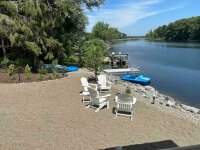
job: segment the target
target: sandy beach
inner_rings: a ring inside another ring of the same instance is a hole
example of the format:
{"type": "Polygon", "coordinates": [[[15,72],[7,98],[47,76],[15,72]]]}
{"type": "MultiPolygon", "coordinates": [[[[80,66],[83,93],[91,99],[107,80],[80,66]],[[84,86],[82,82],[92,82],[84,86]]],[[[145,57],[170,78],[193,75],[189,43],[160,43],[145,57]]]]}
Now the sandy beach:
{"type": "Polygon", "coordinates": [[[35,149],[58,149],[89,150],[104,149],[117,146],[122,146],[156,142],[163,141],[172,141],[179,146],[184,146],[198,144],[200,143],[200,125],[164,111],[160,111],[159,109],[146,103],[144,98],[135,93],[137,100],[136,104],[134,106],[134,112],[133,121],[131,122],[129,117],[118,116],[115,120],[115,115],[113,112],[113,108],[117,106],[113,99],[118,91],[118,87],[113,86],[109,109],[104,108],[97,113],[94,112],[94,109],[86,109],[86,106],[82,102],[82,97],[80,93],[82,89],[80,81],[80,77],[88,77],[94,74],[93,73],[82,71],[77,71],[79,72],[71,73],[69,77],[52,81],[47,81],[35,83],[9,84],[0,84],[0,91],[1,95],[0,100],[0,149],[18,149],[22,150],[35,149]]]}

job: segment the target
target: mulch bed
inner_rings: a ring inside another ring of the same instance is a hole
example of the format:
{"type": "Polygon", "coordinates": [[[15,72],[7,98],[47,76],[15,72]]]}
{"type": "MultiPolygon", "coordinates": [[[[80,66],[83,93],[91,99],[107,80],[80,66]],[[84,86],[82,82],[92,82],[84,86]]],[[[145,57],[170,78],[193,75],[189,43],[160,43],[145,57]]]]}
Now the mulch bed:
{"type": "Polygon", "coordinates": [[[40,76],[39,73],[32,73],[32,75],[31,79],[27,79],[24,73],[20,74],[20,82],[19,79],[19,75],[17,74],[13,77],[9,76],[8,72],[4,69],[0,69],[0,83],[21,83],[36,82],[44,81],[49,80],[53,80],[66,77],[70,75],[68,74],[64,74],[64,77],[60,72],[57,77],[52,73],[47,73],[45,76],[44,74],[42,79],[38,76],[40,76]]]}

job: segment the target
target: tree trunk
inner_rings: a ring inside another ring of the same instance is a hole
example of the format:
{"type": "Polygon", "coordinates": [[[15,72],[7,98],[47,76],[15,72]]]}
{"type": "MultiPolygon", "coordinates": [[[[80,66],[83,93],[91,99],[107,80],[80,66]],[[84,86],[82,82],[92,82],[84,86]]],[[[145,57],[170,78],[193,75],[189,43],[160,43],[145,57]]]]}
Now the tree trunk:
{"type": "Polygon", "coordinates": [[[95,73],[95,77],[97,80],[98,73],[98,69],[95,68],[94,75],[95,73]]]}
{"type": "Polygon", "coordinates": [[[34,58],[33,64],[35,68],[36,66],[36,55],[34,53],[34,57],[33,60],[34,58]]]}
{"type": "Polygon", "coordinates": [[[19,72],[18,75],[18,81],[21,81],[21,76],[19,72]]]}
{"type": "Polygon", "coordinates": [[[6,55],[6,51],[4,41],[2,37],[1,38],[1,47],[3,51],[3,55],[5,59],[7,56],[6,55]]]}
{"type": "Polygon", "coordinates": [[[97,71],[95,69],[94,75],[95,73],[95,77],[97,80],[97,71]]]}

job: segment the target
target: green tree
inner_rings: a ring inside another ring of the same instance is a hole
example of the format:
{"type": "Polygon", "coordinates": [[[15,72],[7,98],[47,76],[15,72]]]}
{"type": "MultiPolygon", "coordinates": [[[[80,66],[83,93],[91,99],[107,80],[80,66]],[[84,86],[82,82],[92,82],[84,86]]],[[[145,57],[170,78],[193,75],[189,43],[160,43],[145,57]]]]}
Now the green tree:
{"type": "Polygon", "coordinates": [[[100,71],[103,67],[103,61],[105,57],[107,54],[107,47],[105,43],[104,42],[104,41],[97,39],[92,39],[94,40],[87,41],[85,42],[83,47],[84,53],[84,63],[87,68],[91,68],[95,71],[94,72],[96,78],[99,70],[100,71]]]}
{"type": "Polygon", "coordinates": [[[117,28],[112,27],[108,24],[103,22],[97,22],[95,26],[93,27],[92,32],[92,36],[95,38],[99,38],[105,41],[109,41],[109,42],[113,40],[114,39],[118,39],[127,37],[126,34],[120,32],[120,30],[119,32],[117,28]]]}
{"type": "Polygon", "coordinates": [[[19,0],[15,1],[11,0],[2,0],[0,3],[0,47],[3,53],[0,53],[3,57],[9,57],[9,59],[14,60],[28,58],[35,64],[37,60],[50,61],[57,58],[62,58],[63,55],[67,55],[70,50],[77,42],[79,33],[83,32],[87,23],[87,18],[84,12],[83,5],[86,5],[88,9],[98,6],[103,3],[104,0],[94,0],[90,1],[86,0],[19,0]]]}

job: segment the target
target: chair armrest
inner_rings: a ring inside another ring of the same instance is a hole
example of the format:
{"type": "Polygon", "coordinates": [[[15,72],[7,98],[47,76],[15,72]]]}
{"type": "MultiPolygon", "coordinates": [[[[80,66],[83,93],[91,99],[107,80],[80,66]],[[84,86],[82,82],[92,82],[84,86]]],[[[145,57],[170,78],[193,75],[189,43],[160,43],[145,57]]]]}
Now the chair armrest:
{"type": "Polygon", "coordinates": [[[95,86],[99,84],[97,84],[89,83],[89,85],[95,86]]]}
{"type": "Polygon", "coordinates": [[[97,98],[105,98],[111,96],[111,94],[109,94],[105,95],[96,97],[97,98]]]}
{"type": "Polygon", "coordinates": [[[89,87],[93,89],[97,89],[98,84],[95,84],[89,83],[89,87]]]}
{"type": "Polygon", "coordinates": [[[106,82],[110,85],[112,85],[112,82],[108,81],[106,82]]]}
{"type": "Polygon", "coordinates": [[[102,84],[98,83],[97,86],[101,87],[101,85],[102,84]]]}
{"type": "Polygon", "coordinates": [[[118,96],[115,96],[115,102],[118,102],[118,96]]]}
{"type": "Polygon", "coordinates": [[[137,101],[137,98],[133,98],[133,103],[134,105],[137,101]]]}
{"type": "Polygon", "coordinates": [[[109,88],[111,88],[112,84],[110,81],[106,81],[106,86],[109,88]]]}

